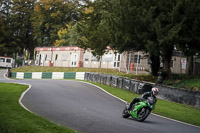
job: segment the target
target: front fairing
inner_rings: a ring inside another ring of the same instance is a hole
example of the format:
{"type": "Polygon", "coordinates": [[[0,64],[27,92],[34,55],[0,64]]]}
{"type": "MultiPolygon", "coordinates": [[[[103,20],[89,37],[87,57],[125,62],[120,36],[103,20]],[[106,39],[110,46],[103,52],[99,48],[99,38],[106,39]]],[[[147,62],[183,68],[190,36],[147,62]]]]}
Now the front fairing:
{"type": "Polygon", "coordinates": [[[132,116],[133,117],[136,119],[137,119],[137,115],[139,110],[144,107],[147,107],[148,106],[146,102],[144,101],[140,102],[138,102],[135,106],[133,110],[130,111],[130,113],[132,116]]]}

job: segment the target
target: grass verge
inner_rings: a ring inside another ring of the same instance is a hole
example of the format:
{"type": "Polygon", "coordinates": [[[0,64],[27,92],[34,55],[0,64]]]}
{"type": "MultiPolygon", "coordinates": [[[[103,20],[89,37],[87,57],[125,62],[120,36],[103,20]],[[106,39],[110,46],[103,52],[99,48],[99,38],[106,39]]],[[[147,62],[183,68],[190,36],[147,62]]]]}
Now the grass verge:
{"type": "Polygon", "coordinates": [[[28,112],[19,105],[18,100],[21,95],[22,92],[26,90],[29,86],[16,84],[0,83],[0,133],[75,133],[75,131],[66,128],[55,124],[51,122],[33,114],[29,112],[28,112]]]}
{"type": "MultiPolygon", "coordinates": [[[[155,110],[153,110],[153,113],[170,118],[184,122],[198,126],[200,126],[200,109],[190,106],[176,103],[162,100],[158,99],[155,110]]],[[[130,102],[132,101],[134,97],[139,97],[140,95],[133,93],[129,92],[131,91],[116,88],[101,84],[92,82],[89,82],[96,85],[102,88],[108,92],[128,102],[130,102]]]]}
{"type": "Polygon", "coordinates": [[[30,66],[23,66],[25,67],[20,67],[12,69],[12,72],[92,72],[108,74],[119,76],[126,77],[128,78],[140,80],[152,82],[157,80],[157,78],[149,74],[136,75],[132,74],[127,74],[123,72],[120,72],[116,69],[111,69],[95,68],[85,68],[69,67],[52,67],[30,66]]]}
{"type": "Polygon", "coordinates": [[[181,79],[175,80],[169,80],[163,82],[167,85],[168,85],[178,88],[185,88],[189,90],[198,91],[200,91],[200,77],[192,77],[188,76],[188,77],[183,78],[180,80],[181,79]]]}
{"type": "MultiPolygon", "coordinates": [[[[0,83],[0,133],[33,133],[37,132],[38,133],[75,133],[75,131],[66,128],[55,124],[51,122],[29,112],[28,112],[19,105],[18,100],[22,92],[26,90],[28,86],[16,84],[0,83]]],[[[200,109],[185,105],[171,102],[162,100],[159,99],[157,103],[156,108],[153,112],[153,113],[161,115],[170,118],[188,123],[195,125],[200,126],[200,109]]],[[[134,97],[139,97],[140,95],[133,93],[129,92],[131,91],[115,88],[110,86],[104,85],[97,83],[89,82],[96,85],[102,88],[108,92],[126,101],[131,102],[134,97]]]]}
{"type": "MultiPolygon", "coordinates": [[[[136,75],[129,73],[131,74],[127,74],[123,72],[120,72],[116,69],[112,69],[86,68],[79,68],[61,67],[50,67],[32,66],[24,66],[26,67],[21,67],[12,69],[12,72],[94,72],[108,74],[124,77],[129,77],[127,78],[150,82],[157,83],[157,77],[154,76],[149,74],[136,75]]],[[[174,74],[176,75],[173,80],[165,80],[163,84],[171,86],[178,88],[185,88],[189,90],[200,91],[200,77],[198,76],[180,75],[179,74],[177,78],[176,76],[178,75],[174,74]]]]}

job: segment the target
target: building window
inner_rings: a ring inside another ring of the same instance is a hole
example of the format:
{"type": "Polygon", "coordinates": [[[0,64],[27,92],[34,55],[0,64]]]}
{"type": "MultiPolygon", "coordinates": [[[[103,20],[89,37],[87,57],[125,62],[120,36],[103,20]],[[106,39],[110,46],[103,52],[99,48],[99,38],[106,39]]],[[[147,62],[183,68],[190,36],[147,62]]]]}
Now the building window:
{"type": "Polygon", "coordinates": [[[90,61],[94,61],[98,62],[99,61],[98,58],[97,58],[94,56],[92,56],[92,60],[90,61]]]}
{"type": "Polygon", "coordinates": [[[171,60],[170,64],[170,68],[171,66],[173,69],[174,65],[174,60],[171,60]]]}
{"type": "Polygon", "coordinates": [[[56,54],[55,61],[58,59],[58,54],[56,54]]]}
{"type": "Polygon", "coordinates": [[[121,62],[114,62],[114,67],[117,68],[119,67],[120,63],[121,62]]]}
{"type": "Polygon", "coordinates": [[[89,61],[89,54],[85,54],[84,58],[86,58],[83,60],[88,61],[89,61]]]}
{"type": "Polygon", "coordinates": [[[0,58],[0,62],[5,62],[5,58],[0,58]]]}
{"type": "Polygon", "coordinates": [[[116,55],[115,53],[114,62],[114,68],[116,68],[120,67],[120,60],[121,56],[118,52],[116,55]]]}
{"type": "Polygon", "coordinates": [[[152,62],[150,58],[150,56],[148,56],[148,64],[152,64],[152,62]]]}
{"type": "Polygon", "coordinates": [[[51,59],[51,55],[50,54],[46,54],[45,59],[46,61],[50,61],[51,59]]]}
{"type": "Polygon", "coordinates": [[[105,54],[107,55],[103,55],[102,60],[104,62],[112,62],[113,61],[112,57],[113,59],[112,54],[105,54]]]}
{"type": "Polygon", "coordinates": [[[7,64],[8,63],[11,63],[11,59],[6,59],[7,64]]]}
{"type": "Polygon", "coordinates": [[[46,53],[45,60],[47,60],[47,55],[46,53]]]}
{"type": "Polygon", "coordinates": [[[137,56],[139,55],[134,55],[134,63],[136,63],[140,64],[141,62],[141,55],[137,56]]]}

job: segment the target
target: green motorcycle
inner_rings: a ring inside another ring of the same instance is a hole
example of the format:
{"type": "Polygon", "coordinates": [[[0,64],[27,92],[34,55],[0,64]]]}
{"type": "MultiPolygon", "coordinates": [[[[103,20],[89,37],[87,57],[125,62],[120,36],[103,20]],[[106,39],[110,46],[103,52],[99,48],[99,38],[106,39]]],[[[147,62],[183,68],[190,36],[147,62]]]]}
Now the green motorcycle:
{"type": "Polygon", "coordinates": [[[135,119],[141,122],[142,122],[146,119],[153,109],[155,109],[155,105],[153,99],[154,98],[147,98],[149,99],[144,100],[146,99],[141,99],[140,102],[139,102],[134,105],[133,106],[131,110],[129,112],[128,110],[129,104],[127,103],[125,108],[122,113],[122,117],[125,118],[127,118],[131,116],[135,119]]]}

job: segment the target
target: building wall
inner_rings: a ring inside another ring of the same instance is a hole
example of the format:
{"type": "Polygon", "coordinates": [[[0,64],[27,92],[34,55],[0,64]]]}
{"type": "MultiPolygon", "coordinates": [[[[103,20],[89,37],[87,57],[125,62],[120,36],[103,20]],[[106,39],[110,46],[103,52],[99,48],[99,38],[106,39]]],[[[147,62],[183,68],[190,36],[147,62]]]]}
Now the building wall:
{"type": "Polygon", "coordinates": [[[186,72],[186,58],[181,57],[177,56],[172,56],[171,67],[171,72],[175,74],[182,74],[180,73],[185,74],[186,72]]]}
{"type": "Polygon", "coordinates": [[[128,51],[130,52],[125,52],[123,53],[125,62],[125,64],[123,60],[122,65],[123,63],[123,69],[127,69],[129,71],[146,71],[146,70],[150,71],[150,66],[148,56],[146,53],[139,51],[141,52],[128,51]]]}
{"type": "Polygon", "coordinates": [[[98,60],[94,57],[93,56],[91,52],[89,51],[91,50],[86,50],[84,54],[83,61],[83,67],[88,68],[98,68],[99,66],[100,65],[98,60]]]}
{"type": "Polygon", "coordinates": [[[39,59],[35,59],[38,60],[40,60],[40,66],[49,66],[64,67],[79,67],[80,61],[84,60],[83,59],[83,50],[77,47],[62,47],[60,48],[36,48],[37,54],[39,55],[39,59]]]}
{"type": "Polygon", "coordinates": [[[38,58],[35,59],[40,61],[37,62],[38,65],[43,66],[49,66],[49,61],[51,60],[52,56],[52,52],[50,51],[38,51],[37,54],[38,54],[38,58]]]}
{"type": "Polygon", "coordinates": [[[121,55],[119,54],[118,53],[119,57],[119,61],[115,59],[115,56],[117,56],[112,50],[108,50],[102,57],[101,61],[97,59],[97,58],[92,55],[91,51],[87,50],[86,52],[85,50],[83,61],[83,67],[90,68],[99,68],[101,65],[101,68],[115,69],[114,68],[118,69],[120,66],[121,60],[120,62],[121,58],[121,55]],[[118,63],[118,67],[117,65],[116,63],[118,63]]]}
{"type": "MultiPolygon", "coordinates": [[[[123,52],[122,54],[116,53],[112,50],[110,49],[102,56],[102,60],[100,61],[95,57],[93,56],[91,51],[89,49],[85,51],[84,50],[77,47],[59,47],[53,48],[50,47],[46,47],[42,48],[36,48],[37,53],[39,57],[35,59],[41,61],[35,61],[41,66],[45,66],[66,67],[78,67],[93,68],[97,68],[102,67],[100,68],[115,69],[125,72],[142,72],[151,71],[150,64],[152,62],[150,62],[148,54],[140,51],[141,52],[128,51],[130,52],[123,52]]],[[[174,52],[172,59],[171,65],[171,69],[172,73],[178,74],[182,73],[182,74],[186,73],[186,58],[179,53],[178,52],[174,52]]]]}

